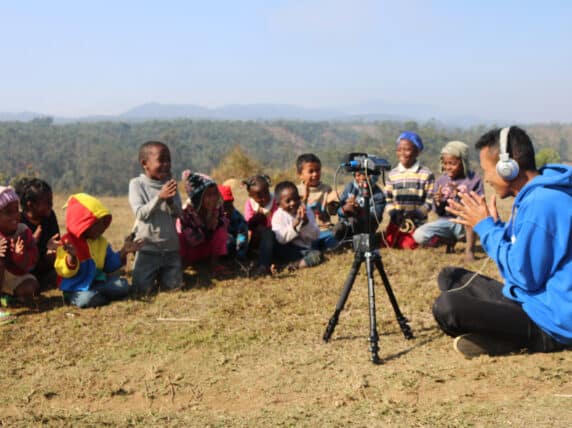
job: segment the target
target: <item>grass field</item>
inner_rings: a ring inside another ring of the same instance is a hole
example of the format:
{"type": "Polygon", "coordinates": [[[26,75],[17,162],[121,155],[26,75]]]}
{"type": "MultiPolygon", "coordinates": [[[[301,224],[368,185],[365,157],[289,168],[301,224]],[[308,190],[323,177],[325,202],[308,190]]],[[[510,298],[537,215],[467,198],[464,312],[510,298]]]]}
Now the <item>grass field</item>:
{"type": "MultiPolygon", "coordinates": [[[[570,426],[572,419],[572,352],[466,359],[453,351],[451,339],[441,334],[432,318],[431,305],[437,294],[436,276],[445,265],[462,265],[498,278],[495,266],[478,250],[476,262],[464,265],[463,244],[457,245],[457,254],[446,254],[443,248],[412,251],[382,250],[383,262],[402,311],[408,318],[416,339],[407,342],[401,333],[379,277],[376,275],[377,309],[381,365],[370,364],[368,346],[369,322],[365,268],[359,275],[330,343],[321,341],[326,324],[332,314],[354,255],[351,251],[330,256],[317,268],[253,279],[238,270],[235,278],[223,279],[211,278],[206,272],[189,272],[188,286],[183,291],[158,295],[151,301],[121,301],[103,308],[81,310],[63,304],[58,291],[47,292],[37,309],[14,308],[19,315],[15,323],[0,327],[0,424],[4,426],[328,426],[570,426]]],[[[117,249],[134,220],[125,198],[102,198],[115,216],[106,235],[117,249]]],[[[63,224],[63,211],[56,212],[63,224]]],[[[59,197],[55,206],[63,205],[59,197]]]]}

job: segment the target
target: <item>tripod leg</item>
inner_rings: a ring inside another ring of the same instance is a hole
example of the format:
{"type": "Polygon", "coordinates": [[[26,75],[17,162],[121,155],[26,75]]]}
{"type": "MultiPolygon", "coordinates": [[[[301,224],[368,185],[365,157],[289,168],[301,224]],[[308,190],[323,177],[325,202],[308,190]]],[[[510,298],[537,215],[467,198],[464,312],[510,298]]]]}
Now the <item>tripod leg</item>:
{"type": "Polygon", "coordinates": [[[365,257],[366,261],[366,267],[368,286],[369,316],[370,314],[370,335],[369,339],[370,345],[371,361],[375,364],[382,364],[378,354],[379,349],[378,342],[379,339],[377,329],[375,299],[375,291],[373,277],[373,273],[372,262],[370,253],[367,253],[365,257]]]}
{"type": "Polygon", "coordinates": [[[363,260],[362,255],[356,253],[351,267],[349,273],[347,277],[341,294],[335,309],[334,313],[330,319],[326,328],[323,338],[324,342],[328,342],[338,322],[340,312],[343,310],[346,301],[352,288],[354,282],[358,271],[363,260]]]}
{"type": "Polygon", "coordinates": [[[407,317],[406,319],[401,312],[394,294],[383,266],[380,254],[374,258],[373,262],[380,274],[389,299],[391,304],[393,308],[399,325],[406,339],[412,339],[414,336],[408,323],[407,317]]]}

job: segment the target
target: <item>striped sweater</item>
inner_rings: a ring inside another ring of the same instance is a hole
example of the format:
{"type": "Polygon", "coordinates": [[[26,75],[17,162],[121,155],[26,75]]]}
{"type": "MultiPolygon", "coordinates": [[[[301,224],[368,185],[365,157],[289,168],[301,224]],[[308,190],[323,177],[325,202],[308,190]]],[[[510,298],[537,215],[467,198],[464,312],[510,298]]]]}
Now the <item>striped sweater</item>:
{"type": "Polygon", "coordinates": [[[407,169],[400,164],[389,172],[387,183],[385,189],[387,205],[387,211],[400,210],[409,211],[418,210],[426,214],[431,210],[433,195],[434,175],[427,167],[421,166],[417,161],[413,166],[407,169]]]}

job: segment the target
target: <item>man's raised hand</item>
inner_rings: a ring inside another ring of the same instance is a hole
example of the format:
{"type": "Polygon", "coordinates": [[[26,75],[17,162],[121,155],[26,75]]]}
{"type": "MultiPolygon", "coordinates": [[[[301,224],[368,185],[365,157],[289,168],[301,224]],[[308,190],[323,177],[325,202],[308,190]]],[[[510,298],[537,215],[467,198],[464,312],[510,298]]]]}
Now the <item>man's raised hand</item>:
{"type": "MultiPolygon", "coordinates": [[[[449,200],[446,210],[456,216],[456,218],[450,221],[467,226],[473,227],[478,223],[491,215],[484,196],[479,195],[472,191],[470,194],[460,194],[460,202],[457,202],[452,199],[449,200]]],[[[496,204],[495,206],[495,212],[496,210],[496,204]]]]}

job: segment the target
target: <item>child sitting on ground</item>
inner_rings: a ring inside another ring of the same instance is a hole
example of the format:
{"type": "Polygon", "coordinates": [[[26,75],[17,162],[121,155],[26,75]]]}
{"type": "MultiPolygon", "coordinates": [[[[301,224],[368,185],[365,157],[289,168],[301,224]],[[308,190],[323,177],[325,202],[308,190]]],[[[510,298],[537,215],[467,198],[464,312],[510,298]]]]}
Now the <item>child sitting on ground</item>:
{"type": "Polygon", "coordinates": [[[385,242],[389,247],[414,249],[418,246],[412,235],[414,229],[425,222],[432,205],[432,199],[434,179],[434,175],[428,168],[421,165],[418,161],[418,157],[423,148],[423,143],[419,135],[410,131],[405,131],[398,136],[396,151],[399,164],[389,172],[385,190],[387,202],[387,210],[391,220],[384,235],[385,242]]]}
{"type": "Polygon", "coordinates": [[[474,252],[475,234],[471,228],[449,221],[456,216],[445,210],[450,199],[460,202],[460,194],[474,192],[480,195],[484,194],[483,184],[479,175],[469,169],[468,146],[462,141],[451,141],[445,145],[441,152],[441,169],[443,173],[435,182],[435,191],[433,196],[434,210],[439,217],[436,221],[425,224],[415,230],[413,237],[418,244],[432,247],[444,244],[452,245],[459,240],[466,236],[465,258],[468,262],[474,260],[474,252]]]}
{"type": "Polygon", "coordinates": [[[275,238],[272,232],[272,216],[278,207],[274,195],[269,191],[270,181],[269,176],[255,175],[242,182],[245,186],[249,196],[245,204],[244,216],[249,228],[249,251],[258,251],[258,257],[257,264],[254,275],[263,275],[269,273],[272,261],[272,257],[275,238]]]}
{"type": "Polygon", "coordinates": [[[226,244],[227,240],[227,221],[222,210],[222,200],[215,181],[209,176],[199,173],[193,173],[189,170],[184,170],[182,178],[188,198],[180,218],[177,223],[177,231],[179,235],[181,248],[180,252],[184,267],[196,262],[208,260],[211,268],[215,272],[223,271],[224,267],[218,264],[220,257],[227,254],[226,244]]]}
{"type": "Polygon", "coordinates": [[[174,290],[179,288],[183,285],[182,268],[179,252],[179,240],[174,222],[182,214],[181,201],[177,187],[177,181],[171,177],[171,157],[169,149],[164,143],[157,141],[148,141],[141,145],[139,152],[139,161],[144,173],[129,182],[129,202],[136,218],[133,234],[135,240],[143,240],[144,244],[135,256],[132,279],[134,295],[139,296],[146,296],[157,288],[164,290],[174,290]]]}
{"type": "Polygon", "coordinates": [[[13,187],[0,186],[0,291],[10,295],[22,302],[28,302],[39,295],[39,284],[35,277],[29,273],[38,260],[38,250],[31,230],[24,224],[20,222],[19,199],[13,187]]]}
{"type": "Polygon", "coordinates": [[[367,175],[362,171],[357,171],[353,173],[354,178],[352,182],[348,183],[340,196],[340,206],[338,210],[339,221],[334,228],[334,232],[336,239],[341,240],[355,233],[375,233],[382,220],[383,213],[385,206],[385,196],[383,192],[375,182],[376,176],[367,175]],[[369,218],[369,225],[366,220],[367,214],[363,205],[363,195],[366,190],[370,195],[369,218]]]}
{"type": "Polygon", "coordinates": [[[338,244],[331,229],[332,225],[329,212],[335,212],[338,205],[337,198],[331,187],[321,181],[321,161],[317,156],[311,153],[306,153],[299,156],[296,161],[297,172],[301,182],[297,187],[303,203],[313,210],[317,223],[320,228],[320,235],[318,241],[318,247],[322,250],[335,248],[338,244]]]}
{"type": "Polygon", "coordinates": [[[223,201],[223,211],[228,223],[227,234],[228,232],[227,243],[227,256],[234,257],[241,261],[245,261],[247,257],[248,243],[248,225],[242,214],[234,208],[234,197],[230,186],[220,185],[219,184],[218,189],[223,201]]]}
{"type": "Polygon", "coordinates": [[[141,241],[126,240],[118,252],[114,251],[103,234],[110,224],[112,219],[111,213],[97,198],[84,193],[80,193],[70,196],[66,204],[66,223],[67,233],[63,235],[60,244],[56,252],[55,269],[61,279],[60,286],[66,303],[83,308],[107,305],[110,301],[126,298],[129,292],[129,285],[126,279],[112,274],[124,265],[128,253],[133,253],[140,249],[142,245],[141,241]]]}
{"type": "Polygon", "coordinates": [[[58,222],[53,207],[53,196],[51,188],[46,181],[36,178],[23,178],[15,184],[15,189],[20,199],[21,212],[20,221],[31,229],[38,248],[39,258],[34,268],[30,273],[35,276],[39,283],[41,291],[57,287],[57,275],[54,268],[55,252],[60,232],[58,222]]]}
{"type": "Polygon", "coordinates": [[[322,262],[322,256],[319,250],[312,249],[313,242],[317,241],[320,231],[311,209],[302,204],[296,185],[289,181],[282,181],[275,187],[275,195],[278,200],[279,207],[272,218],[272,228],[278,244],[275,248],[275,255],[277,259],[286,262],[293,262],[295,267],[301,268],[314,266],[322,262]]]}

